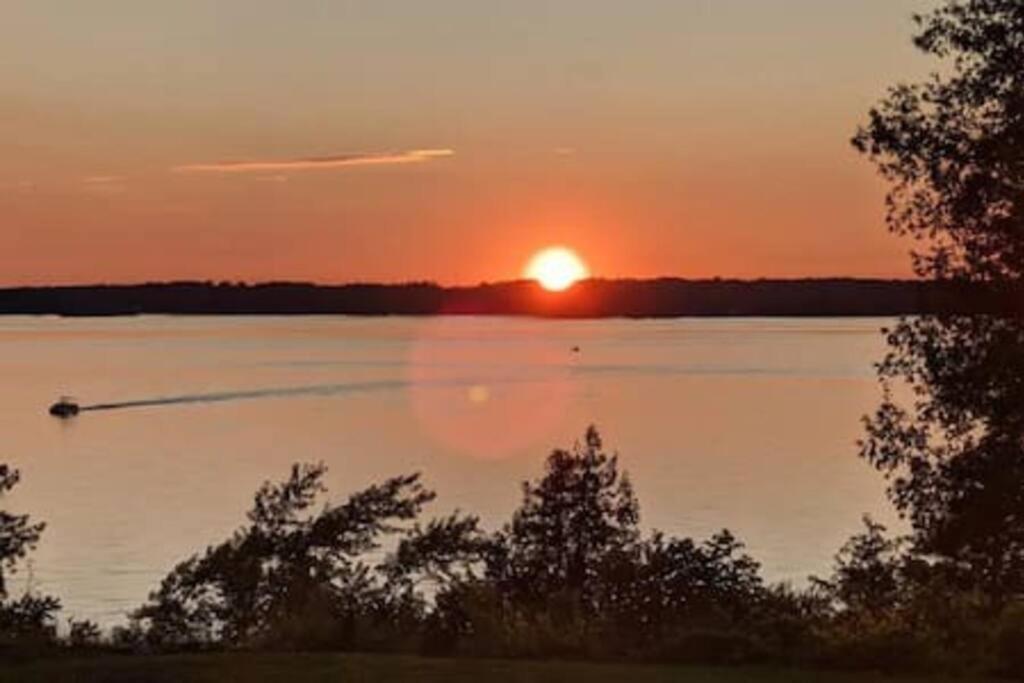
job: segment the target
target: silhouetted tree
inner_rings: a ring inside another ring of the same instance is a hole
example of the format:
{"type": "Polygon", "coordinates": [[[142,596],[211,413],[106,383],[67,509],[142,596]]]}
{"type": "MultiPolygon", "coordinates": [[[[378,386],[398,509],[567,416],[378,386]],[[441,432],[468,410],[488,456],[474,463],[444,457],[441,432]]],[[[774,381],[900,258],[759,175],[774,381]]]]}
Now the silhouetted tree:
{"type": "Polygon", "coordinates": [[[510,522],[485,551],[487,581],[463,583],[438,596],[437,613],[446,626],[477,642],[476,652],[488,654],[612,656],[648,651],[660,657],[685,657],[697,651],[738,653],[737,640],[727,631],[748,628],[742,621],[756,608],[765,591],[759,576],[759,565],[743,551],[743,546],[726,530],[702,543],[657,533],[644,540],[638,530],[639,506],[627,476],[619,471],[617,456],[607,454],[596,428],[590,426],[583,439],[570,450],[555,449],[548,458],[542,478],[523,484],[523,501],[510,522]]]}
{"type": "Polygon", "coordinates": [[[80,648],[93,647],[100,644],[102,637],[102,633],[100,628],[95,622],[88,620],[77,620],[72,618],[68,620],[68,629],[67,644],[75,648],[80,648]]]}
{"type": "Polygon", "coordinates": [[[832,577],[828,580],[814,579],[815,583],[845,612],[855,615],[866,615],[871,618],[879,618],[909,597],[904,585],[904,570],[906,558],[904,554],[904,539],[888,537],[884,526],[865,516],[864,520],[865,530],[853,536],[837,553],[832,577]]]}
{"type": "MultiPolygon", "coordinates": [[[[37,543],[45,527],[44,523],[30,523],[28,515],[16,515],[0,509],[0,599],[6,597],[7,591],[5,575],[15,570],[17,564],[37,543]]],[[[20,479],[19,472],[4,464],[0,464],[0,497],[14,488],[20,479]]]]}
{"type": "Polygon", "coordinates": [[[397,547],[382,568],[392,585],[408,592],[415,591],[420,584],[428,583],[436,590],[477,579],[481,573],[484,561],[493,548],[493,540],[479,529],[479,518],[455,513],[446,517],[432,520],[424,527],[417,524],[400,540],[397,547]]]}
{"type": "MultiPolygon", "coordinates": [[[[15,600],[10,600],[5,576],[15,571],[18,563],[36,546],[45,527],[44,523],[32,523],[28,515],[19,515],[0,509],[0,645],[30,641],[34,643],[51,641],[55,634],[54,614],[60,609],[60,602],[52,597],[27,592],[15,600]]],[[[20,477],[18,471],[0,463],[0,498],[15,487],[20,477]]]]}
{"type": "Polygon", "coordinates": [[[723,531],[702,542],[687,538],[669,537],[659,531],[636,544],[636,553],[615,553],[605,561],[601,575],[598,618],[607,651],[622,653],[646,653],[659,658],[682,659],[731,659],[747,648],[745,641],[752,630],[752,616],[762,602],[766,592],[759,574],[759,564],[743,551],[743,545],[729,531],[723,531]]]}
{"type": "Polygon", "coordinates": [[[229,540],[177,566],[135,616],[145,626],[150,641],[164,646],[215,642],[239,646],[271,641],[276,647],[351,646],[361,624],[393,616],[379,578],[362,557],[379,547],[381,536],[403,532],[402,522],[414,519],[435,494],[423,488],[417,475],[396,477],[352,495],[344,504],[326,506],[317,515],[307,512],[324,489],[321,480],[326,470],[323,465],[295,465],[285,483],[263,485],[256,494],[248,525],[229,540]]]}
{"type": "Polygon", "coordinates": [[[883,176],[893,184],[887,200],[889,229],[920,240],[921,249],[914,255],[915,268],[922,277],[977,283],[1002,298],[998,314],[969,316],[931,315],[902,320],[889,334],[890,353],[878,367],[886,398],[868,423],[861,454],[890,478],[890,497],[913,524],[915,551],[957,565],[999,604],[1024,589],[1024,326],[1021,284],[1024,280],[1024,5],[1018,0],[948,0],[941,8],[918,18],[919,30],[914,42],[923,51],[945,61],[944,70],[922,83],[894,87],[853,140],[877,165],[883,176]]]}
{"type": "MultiPolygon", "coordinates": [[[[382,568],[387,578],[387,593],[396,604],[418,606],[420,640],[418,649],[431,654],[454,654],[460,640],[475,631],[477,636],[484,623],[473,619],[484,615],[473,607],[481,605],[482,596],[496,596],[483,578],[484,567],[495,546],[494,538],[479,529],[477,518],[456,514],[430,521],[424,528],[418,524],[402,539],[382,568]]],[[[496,618],[495,603],[485,600],[487,617],[496,618]]],[[[485,654],[501,654],[503,650],[491,641],[485,654]]]]}
{"type": "Polygon", "coordinates": [[[523,501],[499,539],[496,550],[490,558],[490,572],[506,590],[520,599],[546,600],[556,593],[567,592],[578,598],[585,609],[594,609],[603,567],[617,555],[635,553],[638,539],[639,508],[628,477],[619,474],[617,456],[605,453],[597,428],[589,427],[582,442],[577,442],[571,450],[555,449],[547,459],[545,474],[539,481],[523,483],[523,501]]]}
{"type": "MultiPolygon", "coordinates": [[[[523,502],[503,530],[492,535],[480,530],[477,518],[456,513],[421,523],[415,520],[434,494],[421,486],[417,475],[394,478],[350,496],[346,502],[313,511],[323,487],[324,465],[295,465],[284,482],[259,487],[247,523],[228,540],[182,562],[167,576],[128,626],[114,631],[111,642],[126,649],[210,646],[274,649],[378,649],[471,655],[630,657],[729,662],[761,657],[766,650],[792,660],[803,655],[828,617],[817,594],[764,587],[757,564],[733,535],[725,530],[702,542],[655,533],[645,540],[638,531],[639,507],[627,477],[619,472],[617,456],[608,454],[595,427],[569,450],[553,450],[539,479],[523,484],[523,502]],[[388,554],[380,553],[386,535],[393,543],[388,554]]],[[[86,625],[72,629],[70,642],[91,643],[96,632],[86,625]]]]}
{"type": "Polygon", "coordinates": [[[760,565],[743,551],[744,546],[726,529],[700,544],[688,538],[667,538],[658,532],[644,544],[642,582],[645,590],[641,607],[646,621],[663,624],[680,618],[691,621],[734,621],[751,612],[762,595],[763,584],[759,574],[760,565]]]}

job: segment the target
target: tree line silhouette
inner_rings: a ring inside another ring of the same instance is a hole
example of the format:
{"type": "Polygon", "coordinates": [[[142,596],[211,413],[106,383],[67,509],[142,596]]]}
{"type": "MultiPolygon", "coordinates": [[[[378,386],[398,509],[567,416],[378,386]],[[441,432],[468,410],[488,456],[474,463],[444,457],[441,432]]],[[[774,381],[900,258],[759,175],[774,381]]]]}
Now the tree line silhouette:
{"type": "Polygon", "coordinates": [[[886,316],[946,312],[976,313],[997,311],[1018,301],[1017,292],[1003,293],[969,284],[900,280],[847,279],[761,280],[691,280],[665,278],[646,280],[585,280],[562,292],[547,292],[531,280],[462,287],[444,287],[430,283],[321,285],[283,282],[263,284],[192,282],[0,289],[0,314],[52,314],[70,316],[153,314],[338,314],[361,315],[519,315],[560,318],[706,316],[886,316]]]}

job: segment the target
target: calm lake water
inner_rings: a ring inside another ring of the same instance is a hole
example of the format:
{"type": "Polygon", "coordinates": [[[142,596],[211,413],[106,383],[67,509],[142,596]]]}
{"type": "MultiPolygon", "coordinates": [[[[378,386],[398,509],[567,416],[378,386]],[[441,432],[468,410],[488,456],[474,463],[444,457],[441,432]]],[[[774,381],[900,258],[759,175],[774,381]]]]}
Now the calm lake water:
{"type": "Polygon", "coordinates": [[[488,528],[499,526],[518,503],[520,480],[537,476],[551,447],[570,445],[590,423],[596,424],[633,479],[642,507],[642,526],[701,537],[726,526],[745,541],[771,579],[801,582],[811,573],[825,573],[836,550],[867,512],[891,522],[880,476],[855,456],[861,418],[879,399],[871,365],[885,350],[878,319],[721,319],[558,321],[500,318],[148,317],[99,319],[0,317],[0,458],[22,469],[23,482],[3,504],[48,522],[43,542],[20,579],[61,597],[66,613],[113,624],[138,605],[176,562],[222,538],[242,523],[253,492],[263,480],[282,478],[293,461],[326,461],[332,498],[387,476],[418,470],[440,495],[430,510],[440,515],[456,508],[477,513],[488,528]],[[61,393],[72,393],[82,405],[120,404],[61,422],[45,412],[61,393]]]}

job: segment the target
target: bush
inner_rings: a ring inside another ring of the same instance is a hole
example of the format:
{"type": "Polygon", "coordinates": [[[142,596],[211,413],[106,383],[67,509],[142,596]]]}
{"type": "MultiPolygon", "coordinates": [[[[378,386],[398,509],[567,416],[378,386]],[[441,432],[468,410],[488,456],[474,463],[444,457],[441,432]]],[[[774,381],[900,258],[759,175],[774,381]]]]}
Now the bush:
{"type": "Polygon", "coordinates": [[[68,620],[69,632],[67,639],[68,645],[74,648],[79,648],[94,647],[100,644],[102,634],[98,625],[94,622],[87,620],[76,620],[71,618],[68,620]]]}
{"type": "Polygon", "coordinates": [[[54,615],[61,605],[55,598],[27,593],[17,600],[0,603],[0,655],[7,657],[24,657],[33,655],[51,648],[56,644],[56,624],[54,615]]]}

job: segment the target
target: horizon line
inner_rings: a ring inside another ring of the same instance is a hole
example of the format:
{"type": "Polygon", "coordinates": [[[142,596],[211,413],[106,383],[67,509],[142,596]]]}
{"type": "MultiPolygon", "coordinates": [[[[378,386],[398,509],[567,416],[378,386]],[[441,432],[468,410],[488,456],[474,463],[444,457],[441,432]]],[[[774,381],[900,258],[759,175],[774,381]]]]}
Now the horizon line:
{"type": "MultiPolygon", "coordinates": [[[[199,285],[217,287],[301,286],[327,288],[352,287],[401,287],[424,286],[446,290],[529,284],[538,284],[533,279],[521,277],[501,280],[484,280],[471,284],[445,284],[431,279],[377,280],[320,281],[297,279],[273,279],[259,280],[204,278],[193,278],[122,281],[102,281],[38,284],[0,284],[0,290],[96,288],[100,287],[117,288],[183,285],[199,285]]],[[[739,276],[715,276],[693,277],[678,275],[661,275],[646,277],[623,276],[619,277],[598,276],[579,279],[568,291],[580,285],[603,283],[652,283],[669,281],[699,283],[726,282],[740,283],[833,282],[841,281],[850,282],[929,283],[938,281],[913,276],[893,277],[858,275],[797,276],[782,277],[778,276],[743,277],[739,276]]]]}

